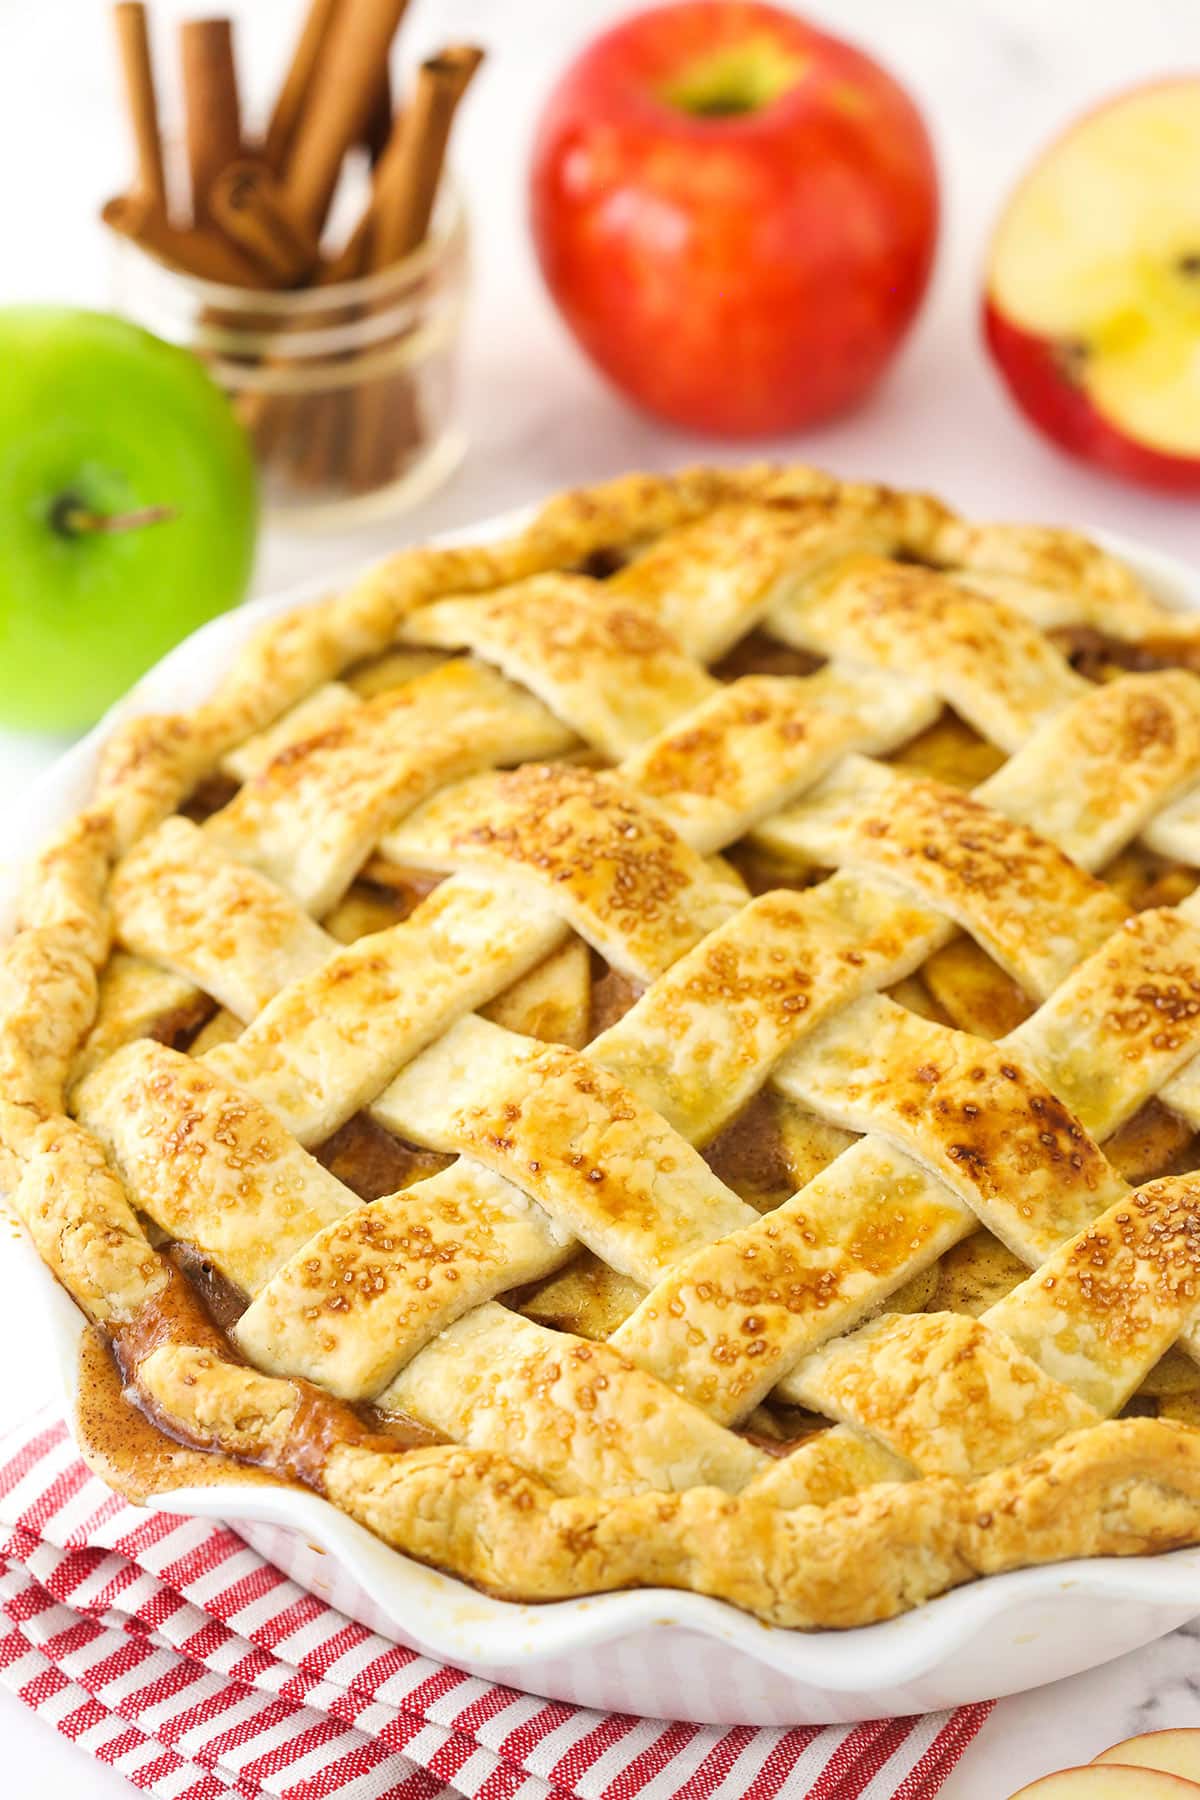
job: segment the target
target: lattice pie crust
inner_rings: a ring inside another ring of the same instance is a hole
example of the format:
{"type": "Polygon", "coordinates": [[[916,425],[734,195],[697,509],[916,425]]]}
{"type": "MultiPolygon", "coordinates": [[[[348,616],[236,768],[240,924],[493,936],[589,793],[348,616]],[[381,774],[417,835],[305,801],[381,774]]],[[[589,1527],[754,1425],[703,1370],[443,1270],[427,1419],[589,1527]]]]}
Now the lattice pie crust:
{"type": "Polygon", "coordinates": [[[406,551],[341,596],[268,623],[208,705],[124,724],[107,744],[94,798],[36,861],[0,980],[0,1128],[14,1205],[50,1268],[112,1345],[129,1398],[175,1437],[306,1483],[399,1549],[507,1597],[542,1600],[642,1584],[694,1589],[790,1627],[845,1626],[884,1618],[976,1576],[1070,1556],[1137,1553],[1200,1541],[1200,1173],[1200,896],[1200,620],[1168,612],[1111,556],[1067,532],[965,524],[936,501],[788,468],[629,478],[552,502],[520,537],[482,548],[406,551]]]}

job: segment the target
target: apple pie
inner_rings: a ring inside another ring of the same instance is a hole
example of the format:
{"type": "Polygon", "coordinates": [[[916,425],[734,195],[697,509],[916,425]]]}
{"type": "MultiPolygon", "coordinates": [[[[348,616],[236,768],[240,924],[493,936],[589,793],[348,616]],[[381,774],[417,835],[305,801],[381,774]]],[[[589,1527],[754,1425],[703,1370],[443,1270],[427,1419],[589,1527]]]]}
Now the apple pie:
{"type": "MultiPolygon", "coordinates": [[[[268,621],[210,700],[191,713],[128,719],[105,745],[93,798],[34,862],[0,982],[0,1135],[12,1201],[42,1257],[90,1321],[81,1419],[100,1391],[194,1481],[198,1465],[308,1486],[400,1551],[499,1595],[532,1602],[638,1586],[692,1589],[789,1628],[849,1626],[886,1618],[968,1580],[1073,1556],[1142,1554],[1200,1541],[1200,618],[1168,610],[1112,555],[1065,530],[968,524],[934,499],[786,467],[625,479],[552,501],[520,535],[484,547],[405,550],[341,595],[268,621]]],[[[113,1432],[91,1455],[119,1482],[113,1432]]]]}

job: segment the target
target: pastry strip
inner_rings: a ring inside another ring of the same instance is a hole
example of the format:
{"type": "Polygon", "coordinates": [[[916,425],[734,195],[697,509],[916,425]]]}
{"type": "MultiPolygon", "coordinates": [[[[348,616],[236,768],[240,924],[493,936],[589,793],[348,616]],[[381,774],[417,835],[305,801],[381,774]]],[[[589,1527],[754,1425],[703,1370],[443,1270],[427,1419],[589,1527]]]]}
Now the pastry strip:
{"type": "Polygon", "coordinates": [[[420,678],[349,709],[321,734],[275,760],[205,824],[206,835],[225,852],[268,875],[314,914],[332,907],[387,829],[444,784],[496,763],[554,754],[572,743],[572,734],[536,701],[484,666],[454,660],[420,678]]]}
{"type": "Polygon", "coordinates": [[[601,1491],[629,1493],[655,1489],[678,1493],[701,1485],[736,1492],[763,1469],[768,1459],[759,1448],[725,1430],[702,1409],[688,1404],[610,1347],[540,1326],[495,1304],[478,1308],[447,1331],[380,1396],[380,1408],[413,1415],[458,1441],[511,1457],[538,1471],[555,1491],[570,1494],[601,1491]]]}
{"type": "Polygon", "coordinates": [[[649,611],[582,577],[545,575],[486,596],[438,601],[407,620],[404,635],[408,641],[451,649],[467,647],[537,695],[557,718],[610,758],[617,759],[707,699],[718,686],[649,611]]]}
{"type": "Polygon", "coordinates": [[[333,941],[285,891],[259,874],[216,853],[199,827],[176,815],[145,836],[114,871],[109,893],[116,933],[123,947],[160,964],[174,977],[193,981],[244,1021],[253,1018],[276,992],[320,967],[335,948],[333,941]]]}
{"type": "Polygon", "coordinates": [[[1087,692],[1087,684],[1038,630],[1001,602],[980,598],[945,576],[871,556],[859,556],[835,565],[793,596],[771,607],[769,629],[788,643],[825,654],[861,660],[916,678],[931,687],[985,738],[1012,753],[1058,710],[1087,692]]]}
{"type": "Polygon", "coordinates": [[[169,1236],[200,1248],[231,1283],[252,1294],[318,1231],[355,1206],[354,1196],[300,1146],[259,1102],[220,1081],[203,1064],[148,1039],[129,1044],[83,1081],[75,1095],[79,1120],[104,1145],[113,1166],[138,1206],[169,1236]]]}
{"type": "Polygon", "coordinates": [[[966,1201],[991,1231],[1031,1265],[1039,1262],[1127,1190],[1077,1119],[1011,1051],[924,1019],[881,995],[857,1000],[787,1055],[773,1077],[783,1091],[842,1127],[881,1133],[930,1169],[966,1201]]]}
{"type": "Polygon", "coordinates": [[[372,1399],[413,1355],[459,1316],[509,1288],[545,1275],[566,1260],[574,1244],[539,1207],[497,1176],[462,1157],[449,1168],[398,1193],[355,1208],[310,1238],[257,1294],[235,1328],[234,1339],[253,1363],[270,1373],[301,1375],[347,1400],[372,1399]]]}
{"type": "Polygon", "coordinates": [[[1073,964],[1107,938],[1126,915],[1126,908],[1103,883],[1084,873],[1053,842],[958,789],[891,770],[860,756],[849,756],[801,804],[759,828],[755,839],[775,853],[886,872],[971,933],[1005,970],[1040,999],[1051,993],[1073,964]]]}
{"type": "Polygon", "coordinates": [[[434,1148],[473,1156],[521,1187],[610,1265],[646,1284],[696,1247],[753,1221],[758,1215],[715,1177],[696,1151],[612,1076],[579,1053],[518,1036],[477,1018],[464,1018],[398,1076],[372,1106],[372,1116],[386,1128],[434,1148]]]}

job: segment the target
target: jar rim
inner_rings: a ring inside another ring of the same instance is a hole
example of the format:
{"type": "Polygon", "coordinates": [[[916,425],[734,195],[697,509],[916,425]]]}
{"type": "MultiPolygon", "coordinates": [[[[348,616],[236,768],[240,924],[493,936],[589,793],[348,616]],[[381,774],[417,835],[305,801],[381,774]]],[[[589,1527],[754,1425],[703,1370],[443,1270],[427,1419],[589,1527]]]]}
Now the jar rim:
{"type": "Polygon", "coordinates": [[[191,274],[156,257],[131,238],[113,236],[117,251],[153,271],[155,277],[186,291],[200,305],[230,312],[251,311],[261,315],[279,314],[293,318],[306,313],[328,313],[340,307],[376,302],[388,297],[394,289],[407,287],[459,247],[465,232],[466,215],[462,195],[456,180],[445,178],[428,235],[411,253],[381,270],[341,282],[286,289],[254,288],[217,282],[191,274]]]}

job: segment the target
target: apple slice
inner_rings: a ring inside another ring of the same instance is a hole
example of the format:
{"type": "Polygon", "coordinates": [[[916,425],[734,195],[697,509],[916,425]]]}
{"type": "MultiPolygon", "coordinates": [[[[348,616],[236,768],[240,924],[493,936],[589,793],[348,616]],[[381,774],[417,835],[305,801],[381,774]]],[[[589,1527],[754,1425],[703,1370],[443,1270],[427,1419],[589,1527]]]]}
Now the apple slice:
{"type": "Polygon", "coordinates": [[[1126,1739],[1103,1752],[1092,1761],[1100,1765],[1116,1763],[1170,1773],[1200,1784],[1200,1729],[1180,1729],[1161,1730],[1126,1739]]]}
{"type": "Polygon", "coordinates": [[[1177,79],[1131,91],[1086,117],[1049,148],[1009,201],[992,242],[983,322],[989,347],[1016,398],[1035,423],[1063,447],[1123,477],[1182,492],[1200,492],[1200,78],[1177,79]]]}
{"type": "Polygon", "coordinates": [[[1175,1775],[1132,1766],[1093,1763],[1087,1766],[1069,1768],[1043,1777],[1020,1789],[1010,1800],[1198,1800],[1200,1786],[1175,1775]]]}

